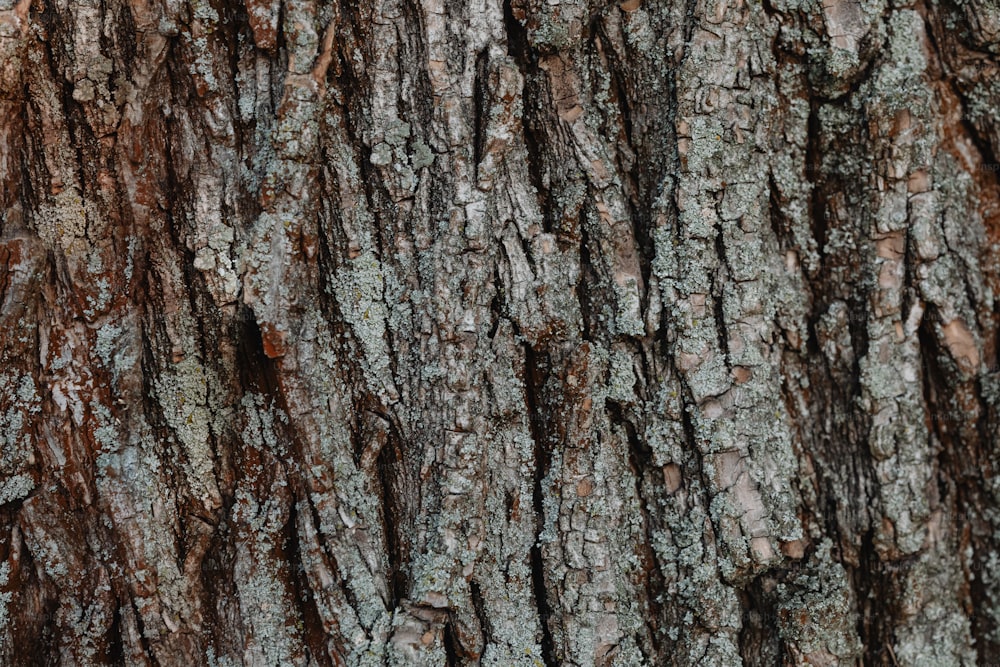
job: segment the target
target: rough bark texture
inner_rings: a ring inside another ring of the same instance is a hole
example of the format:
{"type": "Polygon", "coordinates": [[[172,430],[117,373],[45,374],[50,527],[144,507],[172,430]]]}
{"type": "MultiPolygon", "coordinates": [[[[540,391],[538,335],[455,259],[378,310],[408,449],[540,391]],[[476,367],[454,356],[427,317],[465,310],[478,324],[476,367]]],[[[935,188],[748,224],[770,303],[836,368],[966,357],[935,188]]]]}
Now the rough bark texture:
{"type": "Polygon", "coordinates": [[[1000,662],[1000,370],[997,365],[1000,281],[1000,10],[992,0],[624,0],[607,4],[582,0],[0,0],[0,665],[968,665],[1000,662]]]}

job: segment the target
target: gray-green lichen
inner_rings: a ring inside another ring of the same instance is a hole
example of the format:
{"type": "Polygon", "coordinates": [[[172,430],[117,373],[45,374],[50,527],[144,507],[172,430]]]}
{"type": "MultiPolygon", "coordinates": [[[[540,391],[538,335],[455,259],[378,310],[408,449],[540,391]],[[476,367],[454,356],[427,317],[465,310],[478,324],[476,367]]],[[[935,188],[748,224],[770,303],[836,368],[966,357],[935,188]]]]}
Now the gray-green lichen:
{"type": "Polygon", "coordinates": [[[27,497],[36,486],[33,478],[25,474],[16,474],[0,481],[0,505],[27,497]]]}
{"type": "Polygon", "coordinates": [[[860,657],[863,647],[857,635],[858,619],[851,587],[844,568],[831,557],[831,541],[825,539],[806,563],[804,568],[776,587],[778,634],[789,645],[798,664],[851,664],[860,657]]]}
{"type": "Polygon", "coordinates": [[[29,375],[16,375],[0,374],[0,405],[7,404],[7,408],[0,412],[0,473],[0,505],[25,498],[32,492],[35,486],[34,478],[28,471],[29,464],[34,455],[33,439],[31,426],[41,409],[41,401],[33,378],[29,375]]]}
{"type": "MultiPolygon", "coordinates": [[[[666,319],[674,336],[671,345],[681,384],[692,399],[686,408],[708,482],[708,513],[719,543],[717,576],[731,583],[781,562],[778,541],[797,540],[803,535],[796,509],[799,503],[791,482],[798,470],[782,385],[784,380],[772,343],[779,334],[778,323],[801,340],[805,331],[805,304],[794,299],[795,265],[773,253],[776,243],[771,237],[767,170],[773,147],[766,138],[774,129],[779,96],[773,77],[752,77],[753,72],[771,73],[775,67],[768,44],[773,28],[762,12],[735,12],[726,10],[709,22],[738,26],[736,39],[692,44],[679,71],[677,126],[680,167],[675,193],[676,223],[663,225],[652,232],[655,254],[652,266],[666,319]],[[721,67],[735,58],[744,65],[740,68],[721,67]]],[[[665,220],[675,217],[664,210],[665,220]]]]}
{"type": "Polygon", "coordinates": [[[968,667],[978,664],[969,620],[957,595],[941,595],[942,591],[952,592],[960,590],[963,585],[957,550],[952,531],[947,528],[938,534],[930,546],[906,572],[900,601],[901,615],[905,622],[897,625],[895,632],[894,655],[900,665],[952,665],[968,667]]]}
{"type": "Polygon", "coordinates": [[[633,367],[632,355],[621,349],[615,349],[611,354],[608,361],[609,377],[607,388],[607,398],[622,403],[631,403],[635,400],[634,386],[636,379],[633,367]]]}
{"type": "Polygon", "coordinates": [[[217,507],[221,502],[215,478],[215,467],[210,439],[211,433],[212,414],[209,410],[209,381],[206,370],[195,356],[191,355],[172,365],[157,377],[155,383],[156,397],[162,408],[163,417],[176,435],[183,449],[183,464],[193,496],[208,507],[217,507]]]}
{"type": "Polygon", "coordinates": [[[121,320],[106,322],[97,328],[95,350],[105,368],[112,372],[112,380],[115,384],[127,373],[134,368],[138,360],[138,343],[135,337],[134,319],[127,317],[121,320]]]}
{"type": "Polygon", "coordinates": [[[349,266],[336,275],[333,291],[345,319],[350,326],[361,348],[366,378],[371,388],[393,403],[397,394],[391,374],[388,346],[386,340],[386,319],[388,314],[384,298],[384,281],[382,265],[370,250],[351,260],[349,266]]]}
{"type": "Polygon", "coordinates": [[[74,188],[67,188],[52,197],[50,202],[40,207],[36,217],[36,226],[39,236],[51,247],[60,247],[67,252],[80,249],[76,242],[86,237],[87,215],[83,199],[74,188]]]}
{"type": "Polygon", "coordinates": [[[300,621],[294,604],[284,583],[288,576],[286,563],[278,557],[276,550],[280,548],[286,516],[286,509],[273,499],[259,501],[253,494],[241,488],[237,490],[233,520],[243,526],[244,542],[239,549],[234,572],[242,615],[249,623],[249,631],[243,657],[245,663],[269,665],[306,665],[301,650],[300,621]]]}
{"type": "MultiPolygon", "coordinates": [[[[13,597],[13,593],[9,591],[0,592],[0,632],[5,634],[9,623],[9,606],[13,597]]],[[[10,565],[8,561],[3,561],[0,565],[0,587],[5,587],[9,584],[10,569],[10,565]]]]}
{"type": "MultiPolygon", "coordinates": [[[[926,307],[905,284],[905,273],[915,274],[918,293],[928,302],[941,305],[946,323],[960,316],[969,318],[963,287],[950,294],[941,294],[940,285],[955,285],[954,257],[944,251],[933,211],[952,196],[938,187],[952,188],[963,181],[947,176],[951,156],[934,148],[940,139],[933,129],[936,98],[922,83],[928,64],[920,39],[913,39],[925,29],[923,19],[916,11],[902,10],[893,13],[889,22],[889,57],[878,66],[862,99],[872,132],[892,146],[891,155],[875,161],[873,172],[884,185],[868,213],[872,221],[860,233],[872,235],[869,247],[859,246],[870,262],[871,308],[867,325],[868,354],[860,360],[862,391],[859,408],[873,417],[867,442],[874,459],[883,516],[877,541],[879,548],[914,553],[923,547],[930,508],[925,489],[932,475],[922,382],[922,347],[917,334],[926,307]],[[915,198],[910,194],[912,176],[929,173],[933,190],[915,198]],[[914,248],[916,270],[906,268],[906,245],[914,248]],[[911,308],[904,313],[903,304],[909,300],[911,308]]],[[[978,272],[974,264],[964,272],[976,282],[978,272]]]]}
{"type": "Polygon", "coordinates": [[[254,393],[246,393],[241,402],[245,417],[245,425],[242,435],[245,443],[255,446],[259,449],[271,451],[277,459],[284,460],[288,453],[287,447],[276,431],[276,420],[288,424],[288,417],[284,412],[268,403],[267,399],[262,395],[254,393]]]}

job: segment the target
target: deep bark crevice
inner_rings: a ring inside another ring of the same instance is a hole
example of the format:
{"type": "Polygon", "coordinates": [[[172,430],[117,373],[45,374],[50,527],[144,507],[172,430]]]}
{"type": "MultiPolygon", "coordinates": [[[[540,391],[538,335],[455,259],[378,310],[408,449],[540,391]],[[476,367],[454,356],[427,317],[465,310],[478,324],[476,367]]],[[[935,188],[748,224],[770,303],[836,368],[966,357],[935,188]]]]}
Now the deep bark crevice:
{"type": "Polygon", "coordinates": [[[409,486],[401,481],[406,474],[405,468],[406,464],[401,440],[397,434],[390,433],[388,440],[377,457],[377,478],[386,544],[385,549],[388,559],[388,568],[387,577],[392,598],[390,608],[395,609],[409,594],[409,574],[407,564],[410,558],[411,547],[406,535],[410,523],[406,520],[400,498],[409,486]]]}
{"type": "MultiPolygon", "coordinates": [[[[232,500],[227,500],[224,508],[223,519],[214,535],[201,564],[201,571],[204,583],[203,593],[203,622],[209,633],[208,644],[219,654],[226,654],[228,645],[237,642],[239,638],[217,631],[225,626],[224,622],[227,611],[226,606],[236,604],[237,597],[234,573],[234,556],[232,544],[233,537],[230,529],[233,506],[232,500]]],[[[152,656],[139,610],[133,597],[133,608],[145,654],[152,656]]],[[[243,623],[241,619],[241,631],[243,623]]]]}
{"type": "Polygon", "coordinates": [[[544,560],[540,541],[545,522],[544,497],[544,479],[548,472],[551,460],[549,449],[552,437],[546,428],[548,414],[542,396],[549,375],[551,360],[546,352],[536,352],[528,345],[523,345],[526,410],[534,447],[534,477],[532,489],[532,500],[536,523],[534,531],[535,539],[530,549],[531,578],[535,604],[539,614],[542,636],[540,642],[545,665],[558,665],[550,624],[554,621],[544,574],[544,560]]]}
{"type": "Polygon", "coordinates": [[[126,664],[124,660],[124,647],[122,633],[121,605],[116,599],[113,612],[113,619],[107,633],[108,643],[107,660],[114,665],[122,665],[126,664]]]}
{"type": "Polygon", "coordinates": [[[922,351],[923,395],[929,419],[928,428],[941,445],[937,456],[939,493],[943,505],[952,507],[955,525],[953,532],[972,547],[971,559],[961,554],[970,604],[971,629],[979,659],[985,661],[1000,654],[1000,646],[995,639],[998,628],[990,612],[991,593],[980,573],[988,569],[998,544],[995,526],[979,509],[988,506],[989,487],[986,478],[990,467],[989,438],[981,429],[985,428],[985,410],[977,422],[977,439],[969,441],[969,430],[957,415],[968,415],[954,399],[956,383],[938,359],[947,353],[937,341],[933,328],[936,318],[934,308],[929,308],[918,330],[922,351]]]}
{"type": "MultiPolygon", "coordinates": [[[[779,624],[772,594],[768,592],[765,586],[766,574],[753,579],[741,592],[743,612],[742,627],[740,634],[740,654],[746,657],[745,667],[771,667],[778,664],[785,664],[789,656],[784,655],[785,649],[775,631],[779,624]]],[[[775,582],[770,581],[771,589],[775,582]]]]}
{"type": "Polygon", "coordinates": [[[711,291],[713,312],[717,341],[727,369],[731,371],[732,361],[729,346],[729,337],[727,329],[727,321],[724,306],[726,279],[733,274],[728,263],[722,229],[717,229],[714,241],[715,252],[721,267],[711,275],[711,291]]]}
{"type": "Polygon", "coordinates": [[[489,78],[489,51],[485,49],[477,55],[475,67],[476,74],[474,82],[473,111],[473,155],[474,175],[478,181],[479,175],[479,165],[482,159],[485,147],[487,123],[488,119],[485,115],[484,107],[490,100],[490,93],[488,88],[489,78]]]}
{"type": "Polygon", "coordinates": [[[472,604],[472,609],[479,626],[483,641],[484,646],[488,646],[493,641],[494,635],[494,630],[485,606],[480,587],[474,578],[469,581],[470,591],[470,597],[472,604]]]}
{"type": "MultiPolygon", "coordinates": [[[[320,614],[316,605],[315,596],[305,572],[305,566],[301,557],[302,547],[299,539],[298,522],[299,505],[303,503],[308,505],[308,501],[301,499],[306,492],[299,480],[293,478],[292,483],[294,490],[283,538],[288,545],[287,551],[289,576],[295,598],[298,602],[304,642],[312,662],[322,667],[334,667],[326,647],[328,637],[320,614]]],[[[342,646],[337,647],[342,656],[345,652],[342,646]]]]}
{"type": "Polygon", "coordinates": [[[809,219],[812,226],[812,235],[816,242],[816,247],[819,259],[819,274],[822,275],[826,267],[826,241],[828,233],[827,222],[827,206],[823,189],[825,184],[810,175],[821,172],[821,162],[823,154],[820,144],[822,134],[822,130],[819,118],[819,102],[815,99],[811,99],[807,126],[806,167],[806,178],[811,181],[809,219]]]}
{"type": "Polygon", "coordinates": [[[608,401],[607,406],[612,423],[617,425],[625,435],[628,446],[628,467],[635,481],[635,493],[639,504],[645,541],[636,548],[640,555],[642,566],[642,586],[644,593],[646,636],[635,638],[647,661],[654,658],[650,664],[658,664],[667,651],[661,642],[660,631],[666,620],[662,603],[658,600],[660,591],[664,590],[664,580],[659,561],[652,546],[654,539],[654,520],[650,508],[657,506],[644,490],[646,484],[662,493],[662,474],[654,468],[652,448],[640,438],[634,423],[626,414],[623,406],[613,401],[608,401]]]}
{"type": "Polygon", "coordinates": [[[143,621],[134,596],[129,594],[129,602],[132,610],[132,614],[135,619],[136,623],[137,632],[139,636],[140,645],[143,654],[153,667],[155,667],[161,663],[156,657],[148,638],[146,634],[145,625],[143,621]]]}
{"type": "Polygon", "coordinates": [[[852,568],[855,581],[854,586],[859,601],[858,634],[865,647],[864,664],[888,667],[896,662],[891,652],[896,641],[894,624],[891,618],[898,612],[895,601],[901,587],[900,582],[905,581],[907,569],[912,565],[912,559],[895,561],[888,563],[882,561],[876,548],[874,531],[869,530],[863,535],[860,553],[860,568],[852,568]]]}
{"type": "Polygon", "coordinates": [[[453,621],[449,620],[444,625],[442,631],[442,642],[445,653],[445,663],[446,667],[458,667],[468,663],[460,659],[460,655],[464,653],[461,649],[461,646],[456,637],[453,627],[453,621]]]}
{"type": "Polygon", "coordinates": [[[590,236],[587,230],[588,221],[585,207],[580,211],[579,233],[580,273],[577,283],[574,287],[580,310],[580,316],[582,328],[580,334],[583,341],[592,341],[596,329],[595,316],[599,311],[591,285],[595,284],[598,279],[596,271],[591,261],[590,236]]]}
{"type": "Polygon", "coordinates": [[[543,81],[543,74],[538,67],[538,55],[530,44],[527,31],[520,21],[514,16],[511,0],[504,0],[503,5],[507,52],[516,64],[523,79],[521,94],[522,102],[522,133],[526,155],[526,165],[530,181],[535,191],[539,208],[543,218],[543,231],[552,231],[551,207],[547,174],[548,168],[545,150],[547,137],[541,115],[541,106],[537,101],[548,97],[543,81]]]}

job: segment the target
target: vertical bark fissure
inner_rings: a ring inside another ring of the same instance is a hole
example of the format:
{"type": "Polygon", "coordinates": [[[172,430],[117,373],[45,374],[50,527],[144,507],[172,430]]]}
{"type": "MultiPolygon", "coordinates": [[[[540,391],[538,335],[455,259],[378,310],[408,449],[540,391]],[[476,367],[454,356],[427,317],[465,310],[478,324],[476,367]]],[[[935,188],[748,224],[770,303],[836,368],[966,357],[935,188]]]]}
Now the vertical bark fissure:
{"type": "Polygon", "coordinates": [[[476,580],[473,579],[469,581],[470,587],[470,596],[473,606],[473,612],[481,630],[484,644],[489,645],[495,641],[493,628],[486,610],[480,587],[476,580]]]}
{"type": "Polygon", "coordinates": [[[507,54],[513,59],[523,79],[523,84],[520,92],[522,100],[522,119],[521,126],[526,156],[526,164],[530,181],[542,215],[543,231],[550,232],[553,226],[550,209],[549,190],[544,176],[549,167],[545,162],[543,147],[545,143],[545,133],[539,129],[540,99],[542,90],[541,75],[538,68],[538,57],[528,40],[527,31],[513,13],[512,0],[503,0],[503,15],[507,54]]]}
{"type": "MultiPolygon", "coordinates": [[[[745,667],[769,667],[776,664],[785,664],[791,657],[784,653],[781,640],[774,634],[773,629],[779,624],[773,602],[774,595],[765,591],[765,581],[768,575],[760,575],[752,580],[741,592],[744,599],[742,628],[740,634],[741,655],[745,657],[745,667]]],[[[771,579],[770,586],[774,586],[775,582],[771,579]]]]}
{"type": "MultiPolygon", "coordinates": [[[[970,616],[971,630],[980,659],[985,661],[1000,652],[1000,647],[993,638],[998,627],[986,611],[990,607],[990,594],[980,574],[989,568],[997,545],[997,538],[988,516],[983,515],[977,510],[989,504],[983,502],[989,493],[988,483],[983,478],[990,466],[987,450],[989,439],[981,430],[979,442],[966,442],[960,432],[961,422],[953,417],[956,409],[949,402],[950,391],[946,371],[940,366],[939,356],[943,353],[930,329],[935,313],[930,309],[918,331],[923,351],[923,393],[929,416],[929,429],[941,444],[936,461],[939,468],[939,483],[956,496],[951,500],[942,492],[942,504],[953,507],[957,533],[967,537],[972,549],[971,558],[962,557],[966,568],[966,582],[971,604],[970,616]]],[[[978,427],[983,428],[986,415],[984,411],[977,423],[978,427]]]]}
{"type": "Polygon", "coordinates": [[[442,631],[443,636],[442,641],[445,653],[445,663],[446,667],[457,667],[465,663],[459,657],[460,653],[459,644],[456,639],[453,627],[453,621],[449,619],[444,624],[442,631]]]}
{"type": "Polygon", "coordinates": [[[579,235],[580,272],[578,280],[574,287],[577,300],[580,310],[581,331],[580,336],[583,341],[592,341],[596,325],[594,321],[596,303],[595,305],[590,287],[597,279],[594,268],[591,262],[590,237],[587,231],[586,207],[580,210],[579,235]]]}
{"type": "MultiPolygon", "coordinates": [[[[305,568],[301,555],[302,546],[300,542],[297,524],[300,504],[305,503],[314,515],[314,510],[309,503],[306,492],[300,480],[296,479],[292,481],[293,491],[287,522],[285,528],[284,540],[289,545],[287,550],[291,583],[299,604],[304,642],[312,660],[321,667],[333,667],[332,663],[326,649],[327,634],[315,600],[315,594],[305,574],[305,568]]],[[[314,516],[310,520],[316,520],[314,516]]]]}
{"type": "Polygon", "coordinates": [[[661,624],[664,620],[663,605],[658,598],[664,582],[659,561],[652,547],[654,527],[650,509],[656,504],[643,490],[644,482],[662,492],[662,486],[654,481],[656,477],[652,463],[652,450],[639,438],[635,425],[626,415],[622,405],[609,400],[608,405],[611,421],[625,432],[628,444],[629,469],[634,477],[634,490],[639,503],[644,540],[641,545],[643,570],[642,585],[645,596],[645,623],[650,645],[644,649],[642,638],[635,638],[644,658],[654,664],[658,663],[666,653],[661,640],[661,624]]]}
{"type": "Polygon", "coordinates": [[[813,175],[817,173],[820,168],[822,157],[820,146],[822,134],[818,112],[820,103],[814,98],[810,100],[810,110],[807,123],[806,166],[806,178],[812,180],[812,186],[810,190],[810,207],[809,216],[819,258],[820,275],[822,275],[826,262],[826,248],[827,226],[826,203],[820,183],[816,181],[813,175]]]}
{"type": "Polygon", "coordinates": [[[489,98],[489,92],[487,88],[489,56],[488,50],[484,49],[476,56],[473,104],[473,137],[472,141],[473,153],[474,177],[479,180],[479,166],[483,156],[487,121],[485,114],[484,104],[489,98]]]}
{"type": "Polygon", "coordinates": [[[154,652],[147,638],[146,633],[145,626],[133,595],[129,595],[129,601],[136,623],[139,640],[142,653],[149,661],[151,665],[155,666],[159,664],[154,652]]]}
{"type": "Polygon", "coordinates": [[[890,620],[893,614],[898,613],[892,601],[898,598],[899,580],[906,576],[906,563],[898,562],[888,565],[882,561],[875,545],[875,530],[869,530],[862,537],[862,546],[860,552],[860,566],[861,584],[857,587],[860,607],[858,632],[865,647],[865,663],[875,665],[890,665],[888,658],[896,641],[894,628],[890,620]]]}
{"type": "Polygon", "coordinates": [[[391,436],[381,451],[377,460],[377,477],[381,496],[380,501],[385,528],[386,552],[388,559],[388,568],[387,577],[392,597],[391,608],[396,609],[402,600],[408,596],[408,574],[405,565],[408,561],[409,555],[405,546],[403,531],[406,526],[401,520],[401,514],[396,495],[406,487],[395,484],[395,478],[399,473],[395,471],[404,464],[398,438],[391,436]]]}
{"type": "Polygon", "coordinates": [[[535,516],[534,537],[529,556],[531,571],[532,589],[540,621],[542,636],[540,641],[545,665],[558,665],[550,624],[554,622],[544,572],[544,561],[540,542],[545,520],[544,496],[545,492],[543,487],[550,463],[549,447],[551,435],[546,427],[550,418],[545,403],[540,400],[541,394],[548,379],[548,361],[546,353],[541,353],[545,361],[539,360],[539,354],[526,343],[522,347],[524,358],[524,373],[526,414],[534,446],[534,476],[532,488],[532,503],[535,516]]]}
{"type": "Polygon", "coordinates": [[[725,291],[725,285],[727,281],[733,274],[728,264],[724,239],[722,230],[717,228],[714,239],[714,249],[720,263],[720,267],[711,277],[711,290],[713,311],[717,340],[726,367],[730,370],[732,359],[729,349],[729,334],[727,330],[727,320],[724,309],[725,291]]]}

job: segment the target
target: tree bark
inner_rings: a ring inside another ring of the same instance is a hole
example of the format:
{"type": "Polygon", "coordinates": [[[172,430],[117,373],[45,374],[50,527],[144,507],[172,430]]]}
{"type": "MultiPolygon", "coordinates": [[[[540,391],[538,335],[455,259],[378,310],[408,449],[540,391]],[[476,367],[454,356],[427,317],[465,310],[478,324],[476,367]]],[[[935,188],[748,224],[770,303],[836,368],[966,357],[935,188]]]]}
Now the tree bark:
{"type": "Polygon", "coordinates": [[[0,665],[970,665],[1000,662],[1000,368],[997,364],[1000,280],[1000,10],[993,1],[627,0],[607,4],[577,0],[0,0],[0,665]]]}

